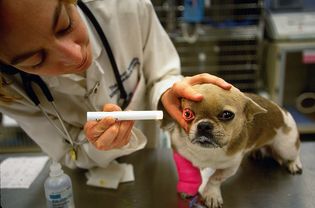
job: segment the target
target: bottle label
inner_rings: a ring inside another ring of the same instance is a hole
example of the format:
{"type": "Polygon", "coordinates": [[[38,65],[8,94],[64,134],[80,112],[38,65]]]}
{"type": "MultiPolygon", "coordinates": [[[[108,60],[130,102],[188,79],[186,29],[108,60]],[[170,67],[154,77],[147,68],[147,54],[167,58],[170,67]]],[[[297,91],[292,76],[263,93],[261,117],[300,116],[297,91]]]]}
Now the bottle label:
{"type": "Polygon", "coordinates": [[[71,187],[67,187],[67,188],[58,192],[52,192],[47,195],[47,203],[49,208],[74,208],[73,198],[72,194],[72,190],[71,187]]]}

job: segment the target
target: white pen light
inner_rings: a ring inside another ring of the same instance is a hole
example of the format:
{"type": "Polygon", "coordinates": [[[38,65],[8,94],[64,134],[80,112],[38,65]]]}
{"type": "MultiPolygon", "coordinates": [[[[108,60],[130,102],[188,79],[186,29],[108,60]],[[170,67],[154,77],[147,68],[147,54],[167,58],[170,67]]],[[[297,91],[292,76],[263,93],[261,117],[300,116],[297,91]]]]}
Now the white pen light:
{"type": "Polygon", "coordinates": [[[114,111],[112,112],[87,112],[87,120],[98,120],[102,119],[106,117],[112,117],[119,120],[158,120],[163,119],[163,111],[114,111]]]}

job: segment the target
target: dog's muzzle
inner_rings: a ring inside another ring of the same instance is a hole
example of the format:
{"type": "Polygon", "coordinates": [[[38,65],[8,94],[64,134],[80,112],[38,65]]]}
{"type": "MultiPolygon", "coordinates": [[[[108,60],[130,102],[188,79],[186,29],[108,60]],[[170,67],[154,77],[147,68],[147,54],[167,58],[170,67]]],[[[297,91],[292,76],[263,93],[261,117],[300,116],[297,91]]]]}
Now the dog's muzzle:
{"type": "Polygon", "coordinates": [[[221,147],[221,146],[216,140],[213,135],[213,125],[209,122],[201,121],[197,126],[195,137],[192,141],[193,144],[198,144],[203,147],[212,148],[214,148],[221,147]]]}

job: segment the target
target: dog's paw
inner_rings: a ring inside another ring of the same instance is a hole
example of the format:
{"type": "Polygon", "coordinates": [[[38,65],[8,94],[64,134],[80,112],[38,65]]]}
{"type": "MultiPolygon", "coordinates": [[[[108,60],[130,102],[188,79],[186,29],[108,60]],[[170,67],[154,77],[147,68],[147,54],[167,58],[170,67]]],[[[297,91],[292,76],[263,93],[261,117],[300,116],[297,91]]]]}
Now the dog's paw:
{"type": "Polygon", "coordinates": [[[194,208],[208,208],[205,204],[201,195],[198,193],[195,195],[194,196],[186,194],[187,193],[178,193],[180,197],[179,206],[180,207],[187,208],[185,207],[194,208]]]}
{"type": "Polygon", "coordinates": [[[294,161],[290,161],[286,163],[286,166],[288,170],[290,173],[291,174],[302,174],[303,170],[302,169],[302,165],[299,159],[298,159],[294,161]]]}
{"type": "Polygon", "coordinates": [[[223,208],[223,201],[220,190],[214,189],[209,189],[203,192],[205,193],[202,194],[204,201],[208,208],[223,208]]]}
{"type": "Polygon", "coordinates": [[[191,195],[183,192],[180,192],[178,193],[181,199],[191,199],[196,195],[191,195]]]}

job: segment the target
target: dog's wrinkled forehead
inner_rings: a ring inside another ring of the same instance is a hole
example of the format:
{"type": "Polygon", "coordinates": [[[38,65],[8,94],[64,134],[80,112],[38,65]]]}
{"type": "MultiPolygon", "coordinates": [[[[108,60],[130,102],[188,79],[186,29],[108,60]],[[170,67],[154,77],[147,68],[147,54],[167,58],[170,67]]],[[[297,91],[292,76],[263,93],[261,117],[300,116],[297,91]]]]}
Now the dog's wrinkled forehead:
{"type": "Polygon", "coordinates": [[[225,90],[215,85],[211,84],[203,84],[199,85],[194,85],[193,88],[195,91],[201,93],[204,97],[201,102],[194,102],[184,99],[182,101],[182,109],[188,108],[194,111],[195,113],[200,115],[205,114],[209,115],[218,113],[227,108],[232,108],[238,110],[242,110],[245,104],[244,94],[234,87],[229,90],[225,90]]]}

